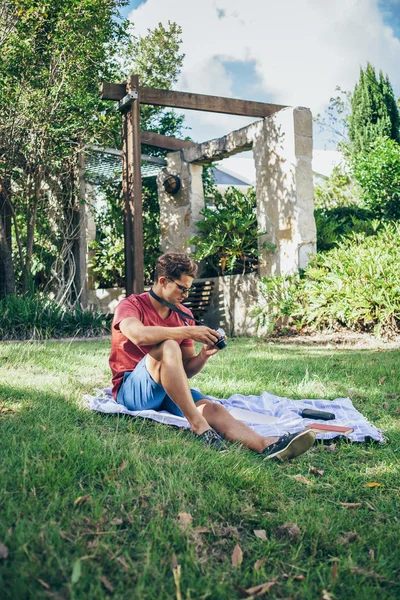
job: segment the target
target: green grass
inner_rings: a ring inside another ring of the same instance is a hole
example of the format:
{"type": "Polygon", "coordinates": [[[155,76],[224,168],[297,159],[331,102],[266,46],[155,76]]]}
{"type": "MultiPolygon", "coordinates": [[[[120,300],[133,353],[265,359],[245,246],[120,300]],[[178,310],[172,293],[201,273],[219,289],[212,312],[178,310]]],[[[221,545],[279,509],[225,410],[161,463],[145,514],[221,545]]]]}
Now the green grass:
{"type": "Polygon", "coordinates": [[[390,441],[386,446],[338,443],[333,452],[321,443],[292,463],[263,462],[257,455],[234,445],[224,455],[199,446],[190,433],[148,421],[94,413],[78,405],[83,394],[108,385],[108,342],[38,343],[4,343],[0,345],[0,540],[8,549],[8,557],[0,560],[0,597],[19,600],[36,598],[75,599],[179,599],[172,567],[179,563],[181,599],[235,599],[241,596],[235,585],[246,588],[275,579],[270,598],[320,599],[325,589],[336,599],[399,599],[400,480],[399,473],[400,426],[399,401],[400,351],[288,346],[253,340],[231,340],[228,349],[210,361],[204,372],[192,381],[206,393],[225,398],[235,392],[258,394],[264,390],[294,398],[315,397],[331,399],[350,395],[356,407],[376,425],[384,429],[390,441]],[[286,523],[296,523],[300,531],[294,538],[281,537],[279,528],[286,523]],[[237,543],[243,551],[243,564],[232,568],[231,557],[237,543]],[[191,513],[194,522],[185,528],[179,524],[178,512],[191,513]],[[266,530],[266,542],[253,535],[257,529],[266,530]],[[346,508],[339,503],[362,503],[357,508],[346,508]],[[309,479],[310,485],[294,478],[297,474],[309,479]],[[357,535],[355,541],[346,541],[349,531],[357,535]],[[325,471],[321,477],[310,472],[311,468],[325,471]],[[196,533],[196,527],[206,527],[208,532],[196,533]],[[366,486],[372,481],[381,485],[374,488],[366,486]],[[261,568],[253,568],[261,560],[261,568]]]}

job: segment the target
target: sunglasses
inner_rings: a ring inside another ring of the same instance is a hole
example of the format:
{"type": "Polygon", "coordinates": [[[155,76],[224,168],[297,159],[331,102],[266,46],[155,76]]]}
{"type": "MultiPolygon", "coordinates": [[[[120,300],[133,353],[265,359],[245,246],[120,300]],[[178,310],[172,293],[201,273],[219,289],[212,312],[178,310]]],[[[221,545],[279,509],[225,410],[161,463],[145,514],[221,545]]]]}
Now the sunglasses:
{"type": "Polygon", "coordinates": [[[194,288],[192,287],[188,288],[179,284],[175,281],[170,278],[167,277],[168,280],[172,282],[180,289],[182,293],[186,294],[190,294],[193,290],[194,288]]]}

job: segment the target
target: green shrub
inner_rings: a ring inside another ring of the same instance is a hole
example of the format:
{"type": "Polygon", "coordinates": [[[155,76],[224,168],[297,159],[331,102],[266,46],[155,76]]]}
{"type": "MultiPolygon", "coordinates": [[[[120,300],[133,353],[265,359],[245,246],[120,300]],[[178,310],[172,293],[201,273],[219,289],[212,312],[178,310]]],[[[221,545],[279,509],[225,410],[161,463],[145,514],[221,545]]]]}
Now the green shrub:
{"type": "Polygon", "coordinates": [[[258,311],[258,319],[261,323],[273,320],[290,313],[290,322],[300,327],[307,326],[320,329],[345,327],[353,330],[366,331],[382,334],[400,331],[400,275],[398,267],[400,260],[400,224],[389,223],[383,225],[375,236],[367,236],[362,233],[355,234],[339,243],[337,247],[327,252],[315,255],[301,277],[297,275],[284,278],[262,278],[260,285],[263,304],[258,311]]]}
{"type": "Polygon", "coordinates": [[[196,246],[195,259],[204,261],[206,275],[225,275],[251,272],[257,269],[259,252],[258,245],[258,238],[264,233],[259,231],[257,226],[256,197],[254,188],[250,188],[246,194],[233,187],[229,187],[223,196],[215,190],[214,195],[214,206],[205,208],[201,212],[203,219],[196,224],[200,233],[192,238],[187,242],[196,246]]]}
{"type": "Polygon", "coordinates": [[[367,235],[371,235],[375,234],[379,226],[379,222],[374,219],[374,213],[367,209],[352,205],[354,206],[339,206],[329,209],[318,209],[314,211],[317,234],[317,248],[318,252],[323,252],[331,249],[337,245],[344,237],[354,233],[364,233],[367,235]]]}
{"type": "Polygon", "coordinates": [[[362,201],[364,206],[375,214],[375,218],[400,219],[400,145],[392,139],[382,137],[375,140],[367,151],[355,155],[352,159],[353,174],[362,191],[362,201]]]}
{"type": "Polygon", "coordinates": [[[52,338],[75,337],[89,337],[109,333],[109,324],[100,312],[89,310],[84,310],[79,306],[69,307],[61,306],[50,298],[26,296],[22,297],[16,296],[9,296],[0,300],[0,340],[7,340],[15,339],[22,340],[33,339],[42,340],[52,338]]]}

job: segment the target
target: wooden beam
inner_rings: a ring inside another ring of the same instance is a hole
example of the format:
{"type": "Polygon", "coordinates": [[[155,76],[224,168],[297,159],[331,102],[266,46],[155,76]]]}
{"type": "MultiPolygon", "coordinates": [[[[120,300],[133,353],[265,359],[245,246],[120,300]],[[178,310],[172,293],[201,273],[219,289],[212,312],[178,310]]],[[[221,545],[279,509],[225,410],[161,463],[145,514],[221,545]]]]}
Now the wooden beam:
{"type": "MultiPolygon", "coordinates": [[[[141,104],[150,104],[156,106],[164,106],[174,108],[195,110],[220,113],[259,118],[263,118],[271,115],[287,107],[286,106],[274,104],[213,96],[168,90],[155,89],[142,87],[140,90],[140,96],[139,100],[141,104]]],[[[116,84],[103,82],[102,87],[102,99],[107,100],[121,100],[126,94],[126,88],[125,84],[116,84]]]]}
{"type": "Polygon", "coordinates": [[[153,132],[143,131],[141,133],[141,143],[152,146],[173,151],[177,151],[186,148],[192,147],[196,145],[194,142],[179,139],[174,137],[162,135],[153,132]]]}
{"type": "Polygon", "coordinates": [[[115,100],[119,101],[126,95],[127,91],[126,82],[122,83],[114,83],[102,82],[101,87],[101,98],[104,100],[115,100]]]}

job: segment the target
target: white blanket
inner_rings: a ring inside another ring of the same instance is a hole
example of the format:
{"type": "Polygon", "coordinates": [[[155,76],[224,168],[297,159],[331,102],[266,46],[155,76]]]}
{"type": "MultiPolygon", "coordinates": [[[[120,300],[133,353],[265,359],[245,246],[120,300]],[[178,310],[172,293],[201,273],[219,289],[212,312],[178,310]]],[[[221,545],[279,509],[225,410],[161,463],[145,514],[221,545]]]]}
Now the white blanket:
{"type": "MultiPolygon", "coordinates": [[[[244,396],[236,393],[227,399],[221,400],[207,396],[211,400],[222,405],[230,412],[234,409],[243,409],[248,412],[245,418],[241,418],[259,434],[268,437],[283,435],[288,432],[293,433],[303,429],[307,424],[319,422],[315,419],[304,419],[299,415],[304,408],[313,408],[333,412],[337,418],[326,423],[353,427],[354,431],[346,437],[353,442],[362,442],[370,440],[374,440],[380,443],[385,443],[382,431],[370,424],[364,416],[356,410],[349,398],[339,398],[332,401],[303,399],[304,400],[293,400],[276,396],[264,391],[260,396],[244,396]],[[260,424],[259,414],[275,417],[274,422],[266,424],[260,424]]],[[[115,402],[111,394],[111,387],[103,390],[96,390],[97,397],[88,395],[83,397],[83,404],[90,409],[105,413],[118,413],[130,415],[136,417],[148,418],[166,424],[189,429],[189,423],[185,418],[173,415],[165,411],[148,410],[144,411],[131,411],[115,402]]],[[[317,434],[317,439],[331,439],[341,434],[331,432],[317,434]]]]}

